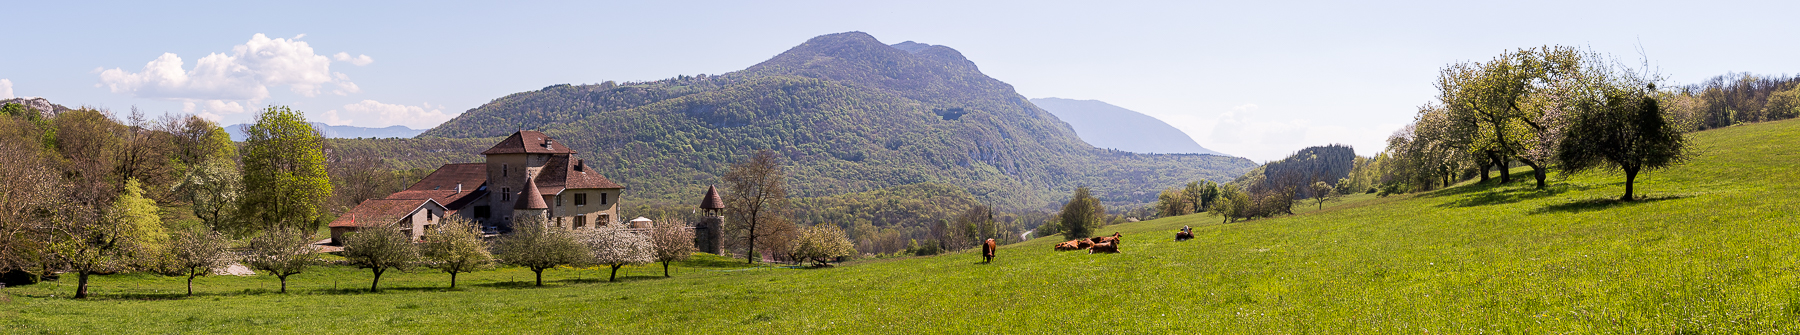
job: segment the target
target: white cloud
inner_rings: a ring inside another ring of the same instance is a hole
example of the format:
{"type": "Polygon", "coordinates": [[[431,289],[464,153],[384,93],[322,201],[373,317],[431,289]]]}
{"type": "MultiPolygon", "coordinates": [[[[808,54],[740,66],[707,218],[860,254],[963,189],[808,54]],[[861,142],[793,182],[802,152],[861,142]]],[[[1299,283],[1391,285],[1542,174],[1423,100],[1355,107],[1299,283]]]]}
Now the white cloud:
{"type": "MultiPolygon", "coordinates": [[[[355,117],[365,119],[372,117],[376,121],[364,123],[368,126],[382,127],[394,125],[401,125],[416,129],[431,128],[447,120],[451,117],[442,111],[441,106],[432,106],[426,103],[424,107],[381,103],[374,100],[364,100],[358,103],[343,106],[349,117],[355,117]]],[[[327,111],[326,118],[335,120],[341,117],[336,110],[327,111]]]]}
{"type": "Polygon", "coordinates": [[[0,99],[10,99],[15,98],[13,91],[13,84],[10,80],[6,79],[0,79],[0,99]]]}
{"type": "Polygon", "coordinates": [[[347,52],[339,52],[333,56],[334,60],[349,62],[357,66],[366,66],[374,61],[370,56],[364,55],[359,55],[355,57],[351,57],[347,52]]]}
{"type": "Polygon", "coordinates": [[[187,100],[183,102],[183,112],[192,114],[194,113],[220,115],[221,114],[237,114],[247,111],[243,104],[235,101],[211,100],[187,100]]]}
{"type": "Polygon", "coordinates": [[[261,33],[253,35],[245,44],[234,46],[230,54],[213,53],[199,59],[191,69],[185,68],[185,61],[176,54],[166,53],[149,62],[138,72],[129,72],[118,68],[98,70],[102,84],[112,92],[126,94],[136,97],[186,101],[190,109],[196,101],[204,101],[211,112],[215,106],[219,112],[243,111],[241,101],[254,105],[269,97],[269,87],[286,85],[292,91],[305,97],[314,97],[323,92],[325,84],[332,84],[337,88],[330,93],[341,95],[360,92],[359,88],[344,75],[330,71],[331,59],[315,53],[308,43],[297,41],[303,34],[292,39],[270,38],[261,33]]]}
{"type": "Polygon", "coordinates": [[[322,122],[329,125],[338,126],[347,125],[355,121],[353,120],[341,118],[339,112],[336,110],[329,110],[324,113],[322,122]]]}

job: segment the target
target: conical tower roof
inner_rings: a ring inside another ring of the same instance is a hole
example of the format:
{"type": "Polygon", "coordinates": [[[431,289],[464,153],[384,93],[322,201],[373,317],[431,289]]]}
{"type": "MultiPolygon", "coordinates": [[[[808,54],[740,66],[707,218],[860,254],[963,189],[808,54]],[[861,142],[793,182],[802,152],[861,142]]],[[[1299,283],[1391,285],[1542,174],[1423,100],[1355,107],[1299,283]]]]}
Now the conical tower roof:
{"type": "Polygon", "coordinates": [[[700,209],[717,210],[724,209],[725,207],[724,203],[715,186],[709,185],[702,202],[700,205],[700,209]]]}
{"type": "Polygon", "coordinates": [[[515,206],[514,209],[547,209],[549,208],[543,198],[537,185],[533,180],[527,179],[527,184],[525,189],[522,193],[515,206]]]}

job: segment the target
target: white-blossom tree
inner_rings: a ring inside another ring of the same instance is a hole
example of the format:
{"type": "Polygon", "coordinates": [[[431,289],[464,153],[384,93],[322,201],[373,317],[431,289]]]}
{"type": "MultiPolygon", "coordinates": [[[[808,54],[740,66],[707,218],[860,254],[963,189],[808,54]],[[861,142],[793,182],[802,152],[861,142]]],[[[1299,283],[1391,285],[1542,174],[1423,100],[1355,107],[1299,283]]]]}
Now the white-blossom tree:
{"type": "Polygon", "coordinates": [[[819,224],[809,227],[803,228],[793,242],[792,250],[797,262],[810,261],[822,266],[839,257],[854,255],[856,251],[854,245],[843,231],[833,224],[819,224]]]}
{"type": "Polygon", "coordinates": [[[694,243],[694,231],[685,228],[685,224],[678,222],[664,222],[657,225],[651,235],[655,251],[655,261],[662,263],[665,277],[670,277],[668,268],[671,262],[685,260],[689,258],[696,249],[694,243]]]}
{"type": "Polygon", "coordinates": [[[487,249],[475,223],[459,216],[450,216],[442,219],[436,227],[425,232],[424,240],[421,246],[421,253],[427,266],[450,274],[451,279],[450,288],[455,289],[457,274],[482,270],[491,267],[494,258],[487,249]]]}
{"type": "Polygon", "coordinates": [[[626,265],[645,264],[656,261],[656,251],[650,236],[641,233],[610,227],[602,227],[582,235],[581,241],[587,245],[592,255],[592,261],[596,264],[610,266],[612,271],[608,281],[616,281],[616,274],[619,268],[626,265]]]}

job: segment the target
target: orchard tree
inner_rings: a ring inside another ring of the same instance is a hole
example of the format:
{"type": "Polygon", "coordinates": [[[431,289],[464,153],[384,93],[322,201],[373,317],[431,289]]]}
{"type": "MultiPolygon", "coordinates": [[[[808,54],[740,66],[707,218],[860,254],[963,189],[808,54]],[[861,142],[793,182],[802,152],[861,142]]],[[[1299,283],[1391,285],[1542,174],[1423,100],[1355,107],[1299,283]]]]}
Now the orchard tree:
{"type": "MultiPolygon", "coordinates": [[[[1495,154],[1505,160],[1517,161],[1531,167],[1539,189],[1546,187],[1547,169],[1556,148],[1555,135],[1562,133],[1553,106],[1558,98],[1555,83],[1579,78],[1583,53],[1572,47],[1547,46],[1506,52],[1487,62],[1454,64],[1441,70],[1439,79],[1440,101],[1457,119],[1470,121],[1475,132],[1469,142],[1473,151],[1495,154]]],[[[1508,181],[1510,175],[1502,168],[1502,182],[1508,181]]]]}
{"type": "Polygon", "coordinates": [[[542,271],[564,265],[579,264],[589,259],[587,248],[571,234],[561,229],[555,229],[548,227],[541,217],[526,216],[514,220],[513,231],[501,236],[495,246],[495,256],[504,264],[526,267],[535,273],[536,286],[542,286],[542,271]]]}
{"type": "Polygon", "coordinates": [[[422,256],[427,266],[450,274],[450,288],[455,289],[457,274],[478,271],[492,267],[493,257],[487,249],[476,224],[459,216],[448,216],[441,219],[435,227],[427,230],[420,246],[422,256]]]}
{"type": "Polygon", "coordinates": [[[1322,204],[1338,196],[1333,186],[1323,181],[1317,181],[1310,186],[1313,193],[1313,201],[1317,204],[1319,209],[1322,209],[1322,204]]]}
{"type": "Polygon", "coordinates": [[[791,218],[791,210],[785,189],[785,174],[774,151],[764,149],[743,161],[733,165],[723,178],[730,190],[723,196],[726,203],[726,217],[724,231],[744,250],[747,263],[754,263],[757,250],[779,246],[766,239],[791,234],[797,229],[791,218]]]}
{"type": "Polygon", "coordinates": [[[332,186],[326,170],[323,150],[325,143],[321,134],[310,126],[302,113],[283,106],[270,106],[257,116],[256,122],[245,128],[244,154],[242,158],[244,192],[239,213],[250,226],[242,228],[249,230],[260,230],[280,228],[317,229],[323,221],[323,208],[332,194],[332,186]]]}
{"type": "Polygon", "coordinates": [[[57,229],[57,241],[51,245],[53,251],[78,278],[76,299],[86,298],[89,278],[92,274],[156,267],[167,246],[169,237],[163,226],[154,201],[145,197],[137,180],[127,180],[124,192],[118,195],[110,205],[94,209],[91,204],[71,203],[63,211],[62,224],[57,229]]]}
{"type": "Polygon", "coordinates": [[[591,254],[591,259],[595,264],[604,265],[610,267],[609,281],[616,281],[617,270],[626,265],[647,264],[657,260],[657,251],[651,237],[641,233],[608,226],[601,226],[582,235],[581,239],[591,254]]]}
{"type": "Polygon", "coordinates": [[[372,270],[373,276],[370,292],[377,292],[380,278],[389,269],[404,271],[418,261],[419,257],[417,248],[408,235],[400,229],[399,225],[390,223],[362,228],[354,232],[346,233],[342,255],[351,265],[372,270]]]}
{"type": "Polygon", "coordinates": [[[250,268],[267,272],[281,280],[280,293],[286,293],[288,277],[300,273],[321,262],[321,258],[308,233],[297,228],[283,227],[263,231],[261,234],[249,241],[245,262],[250,268]]]}
{"type": "Polygon", "coordinates": [[[1639,172],[1669,167],[1683,161],[1686,157],[1687,143],[1683,135],[1672,126],[1660,109],[1654,95],[1654,84],[1648,84],[1641,89],[1624,85],[1634,84],[1643,80],[1621,80],[1625,82],[1605,88],[1601,96],[1604,100],[1589,104],[1575,118],[1567,138],[1562,141],[1558,159],[1566,172],[1571,174],[1593,169],[1618,169],[1625,174],[1625,193],[1619,200],[1630,201],[1634,199],[1634,184],[1639,172]]]}
{"type": "Polygon", "coordinates": [[[187,276],[186,282],[187,296],[193,296],[193,282],[196,277],[207,275],[214,269],[231,264],[230,249],[231,239],[203,227],[195,229],[177,232],[174,236],[168,249],[169,253],[168,259],[174,269],[178,270],[187,276]]]}
{"type": "Polygon", "coordinates": [[[796,257],[795,262],[811,261],[818,266],[828,266],[830,262],[840,257],[855,255],[856,251],[853,244],[841,229],[834,224],[825,223],[803,228],[794,240],[791,248],[796,257]]]}
{"type": "Polygon", "coordinates": [[[686,228],[686,225],[678,221],[658,223],[652,232],[652,240],[655,251],[655,261],[662,263],[665,277],[669,277],[669,266],[671,262],[686,260],[696,251],[693,230],[686,228]]]}

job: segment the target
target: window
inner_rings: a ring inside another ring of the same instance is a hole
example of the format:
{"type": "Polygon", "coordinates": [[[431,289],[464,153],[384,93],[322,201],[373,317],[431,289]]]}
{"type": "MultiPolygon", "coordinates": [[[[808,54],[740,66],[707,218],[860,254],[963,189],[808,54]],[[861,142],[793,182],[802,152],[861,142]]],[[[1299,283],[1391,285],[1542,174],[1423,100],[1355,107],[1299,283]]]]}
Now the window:
{"type": "Polygon", "coordinates": [[[510,189],[508,188],[502,188],[501,195],[501,201],[510,201],[510,189]]]}
{"type": "Polygon", "coordinates": [[[474,206],[474,217],[480,219],[487,219],[490,215],[490,206],[474,206]]]}
{"type": "Polygon", "coordinates": [[[559,206],[563,206],[563,197],[562,195],[558,195],[555,197],[556,201],[556,206],[561,207],[559,206]]]}
{"type": "Polygon", "coordinates": [[[585,215],[577,215],[574,217],[574,221],[573,228],[583,228],[586,223],[586,219],[585,215]]]}
{"type": "Polygon", "coordinates": [[[610,194],[602,192],[601,194],[600,192],[600,204],[605,206],[608,202],[608,195],[610,194]]]}
{"type": "Polygon", "coordinates": [[[503,177],[507,176],[509,172],[508,165],[506,164],[502,164],[502,175],[503,177]]]}
{"type": "Polygon", "coordinates": [[[585,206],[586,202],[586,193],[574,193],[574,202],[575,206],[585,206]]]}

